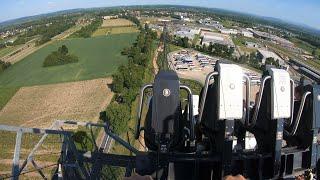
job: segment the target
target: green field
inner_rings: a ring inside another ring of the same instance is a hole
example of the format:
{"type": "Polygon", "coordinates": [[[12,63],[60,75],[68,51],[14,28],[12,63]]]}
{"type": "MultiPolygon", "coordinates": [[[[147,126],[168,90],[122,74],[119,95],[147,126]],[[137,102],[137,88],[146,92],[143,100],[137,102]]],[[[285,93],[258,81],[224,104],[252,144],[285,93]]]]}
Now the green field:
{"type": "Polygon", "coordinates": [[[13,88],[7,87],[0,87],[0,110],[4,107],[14,94],[17,92],[19,88],[17,88],[11,87],[13,88]]]}
{"type": "Polygon", "coordinates": [[[83,38],[69,39],[55,42],[37,51],[9,68],[0,75],[0,86],[13,87],[27,86],[45,84],[92,79],[109,76],[118,69],[116,67],[127,62],[127,57],[121,55],[122,48],[130,47],[136,38],[137,33],[132,33],[130,34],[122,34],[89,38],[83,38]],[[62,66],[48,67],[42,67],[45,57],[53,51],[63,44],[67,46],[70,53],[79,57],[79,62],[62,66]]]}

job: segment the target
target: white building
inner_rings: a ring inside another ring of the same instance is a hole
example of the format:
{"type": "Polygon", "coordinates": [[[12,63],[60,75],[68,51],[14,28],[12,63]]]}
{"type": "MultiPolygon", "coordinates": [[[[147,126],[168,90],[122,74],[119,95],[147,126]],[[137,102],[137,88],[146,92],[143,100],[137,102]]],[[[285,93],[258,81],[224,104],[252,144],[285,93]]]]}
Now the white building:
{"type": "Polygon", "coordinates": [[[282,65],[284,64],[284,60],[278,56],[278,55],[273,52],[267,50],[259,49],[258,50],[258,55],[261,59],[261,63],[264,64],[265,64],[266,59],[268,58],[272,58],[276,61],[279,61],[279,64],[282,65]]]}
{"type": "Polygon", "coordinates": [[[116,16],[103,16],[103,19],[106,20],[113,19],[117,19],[118,17],[118,15],[114,15],[116,16]]]}
{"type": "Polygon", "coordinates": [[[238,31],[235,29],[227,29],[224,28],[219,30],[221,32],[219,33],[228,34],[238,34],[238,31]]]}
{"type": "Polygon", "coordinates": [[[241,31],[241,35],[243,35],[243,36],[252,38],[253,37],[253,33],[245,29],[242,29],[241,31]]]}
{"type": "Polygon", "coordinates": [[[182,20],[187,22],[191,22],[192,20],[191,19],[187,17],[183,17],[182,20]]]}
{"type": "Polygon", "coordinates": [[[182,28],[180,29],[173,34],[177,36],[184,38],[182,37],[188,37],[188,39],[192,40],[192,38],[193,40],[195,35],[200,33],[200,29],[183,28],[182,28]]]}
{"type": "Polygon", "coordinates": [[[219,44],[226,45],[230,47],[234,47],[234,45],[232,41],[228,35],[226,35],[218,33],[204,31],[201,33],[201,37],[203,37],[201,45],[205,45],[208,46],[211,44],[209,43],[215,44],[219,44]]]}
{"type": "Polygon", "coordinates": [[[290,42],[290,41],[278,36],[274,35],[270,33],[259,31],[252,31],[254,36],[257,37],[259,37],[263,39],[269,40],[276,43],[281,45],[287,47],[291,48],[294,47],[294,43],[290,42]]]}
{"type": "Polygon", "coordinates": [[[246,47],[251,48],[259,48],[260,47],[259,44],[252,42],[246,41],[245,43],[246,47]]]}

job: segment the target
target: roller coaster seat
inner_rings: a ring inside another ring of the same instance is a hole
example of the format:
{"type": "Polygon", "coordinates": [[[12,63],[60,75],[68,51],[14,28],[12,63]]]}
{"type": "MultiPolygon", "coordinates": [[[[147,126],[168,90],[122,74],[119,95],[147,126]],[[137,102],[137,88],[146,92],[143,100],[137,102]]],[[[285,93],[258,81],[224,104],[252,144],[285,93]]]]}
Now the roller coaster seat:
{"type": "Polygon", "coordinates": [[[259,151],[268,152],[272,151],[273,137],[270,136],[276,131],[272,124],[274,119],[286,119],[290,118],[291,114],[291,105],[290,78],[289,74],[285,70],[279,69],[270,68],[268,71],[264,72],[263,79],[259,95],[258,101],[253,109],[251,119],[254,123],[249,129],[254,135],[256,139],[259,151]]]}
{"type": "MultiPolygon", "coordinates": [[[[215,123],[219,120],[232,119],[243,120],[243,74],[242,70],[239,66],[232,64],[228,64],[216,63],[215,70],[220,74],[214,77],[214,82],[208,85],[208,88],[204,104],[205,103],[201,120],[202,125],[206,127],[208,130],[213,131],[219,130],[215,123]]],[[[204,92],[202,88],[200,95],[202,97],[204,92]]]]}
{"type": "Polygon", "coordinates": [[[295,88],[299,90],[299,92],[294,92],[301,94],[301,98],[294,102],[293,122],[292,122],[290,126],[285,126],[284,133],[284,138],[287,142],[287,146],[290,147],[295,146],[300,149],[305,149],[309,147],[312,143],[312,132],[313,110],[313,89],[312,85],[307,85],[305,86],[297,86],[299,87],[295,88]],[[302,96],[306,96],[305,98],[302,96]]]}

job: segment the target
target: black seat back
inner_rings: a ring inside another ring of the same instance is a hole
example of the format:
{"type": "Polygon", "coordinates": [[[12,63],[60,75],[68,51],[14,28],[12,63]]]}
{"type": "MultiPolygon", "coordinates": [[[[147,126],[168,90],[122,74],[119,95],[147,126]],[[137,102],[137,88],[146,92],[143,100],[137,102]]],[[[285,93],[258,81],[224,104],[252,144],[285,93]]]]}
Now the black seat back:
{"type": "MultiPolygon", "coordinates": [[[[265,83],[264,89],[262,94],[260,107],[257,113],[258,113],[256,122],[255,127],[256,128],[261,131],[266,132],[270,129],[269,124],[271,120],[271,79],[267,79],[265,83]]],[[[256,103],[257,105],[257,102],[256,103]]]]}
{"type": "Polygon", "coordinates": [[[301,99],[295,102],[295,104],[293,116],[293,121],[290,127],[285,127],[286,131],[290,132],[294,131],[295,127],[294,127],[297,122],[298,124],[295,133],[290,136],[291,134],[284,136],[285,140],[287,140],[288,147],[289,146],[295,146],[302,149],[306,149],[307,148],[311,145],[312,141],[312,134],[313,112],[313,89],[312,85],[305,85],[307,86],[300,87],[301,91],[301,96],[309,92],[311,93],[306,97],[305,102],[300,102],[304,99],[301,99]],[[298,119],[299,113],[300,108],[303,108],[302,111],[300,119],[298,119]]]}
{"type": "Polygon", "coordinates": [[[176,73],[172,71],[166,72],[161,71],[156,75],[153,90],[153,96],[148,108],[147,117],[145,123],[145,141],[148,148],[152,150],[157,150],[159,146],[164,149],[171,150],[177,147],[181,143],[182,139],[182,134],[184,122],[182,115],[180,96],[179,92],[180,88],[179,83],[179,79],[176,73]]]}

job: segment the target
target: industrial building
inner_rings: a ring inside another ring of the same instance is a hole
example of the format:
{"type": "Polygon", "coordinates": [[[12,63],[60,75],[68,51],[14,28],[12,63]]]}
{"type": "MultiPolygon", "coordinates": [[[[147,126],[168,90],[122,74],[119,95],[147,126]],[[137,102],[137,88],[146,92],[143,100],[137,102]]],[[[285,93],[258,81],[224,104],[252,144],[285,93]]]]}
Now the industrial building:
{"type": "Polygon", "coordinates": [[[253,37],[253,33],[245,29],[243,29],[240,31],[241,35],[242,35],[246,37],[254,38],[253,37]]]}
{"type": "Polygon", "coordinates": [[[175,31],[174,35],[180,37],[189,37],[187,38],[191,40],[193,39],[195,35],[200,33],[200,29],[198,29],[194,28],[194,29],[186,27],[182,27],[180,28],[176,31],[175,31]]]}
{"type": "Polygon", "coordinates": [[[238,30],[234,29],[228,29],[224,28],[219,30],[221,32],[219,33],[226,34],[231,34],[235,35],[238,34],[238,30]]]}
{"type": "Polygon", "coordinates": [[[277,44],[279,44],[285,47],[292,48],[294,45],[295,44],[285,39],[272,34],[266,32],[258,31],[253,30],[252,32],[253,32],[254,37],[256,37],[264,39],[275,42],[277,44]]]}
{"type": "Polygon", "coordinates": [[[103,16],[103,19],[106,20],[113,19],[117,19],[118,17],[118,15],[114,15],[116,16],[103,16]]]}
{"type": "Polygon", "coordinates": [[[206,19],[202,19],[198,20],[199,23],[206,26],[217,29],[221,29],[224,28],[222,24],[221,25],[219,21],[215,21],[210,18],[204,18],[206,19]]]}
{"type": "Polygon", "coordinates": [[[278,56],[278,55],[273,52],[266,50],[262,49],[258,49],[258,56],[260,57],[262,65],[263,63],[264,65],[267,58],[272,58],[276,61],[280,61],[279,62],[280,65],[284,64],[284,60],[278,56]]]}
{"type": "Polygon", "coordinates": [[[246,47],[251,48],[258,48],[261,46],[259,44],[252,42],[246,41],[245,43],[246,47]]]}
{"type": "Polygon", "coordinates": [[[210,46],[210,43],[215,44],[220,44],[225,45],[229,47],[235,47],[234,43],[232,41],[228,35],[221,34],[219,33],[204,31],[201,32],[201,37],[203,37],[201,44],[202,45],[210,46]]]}

